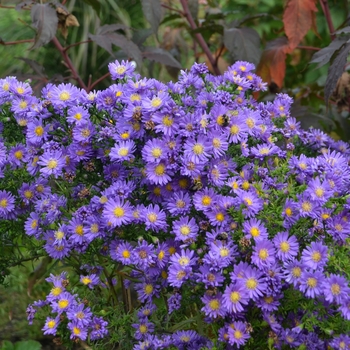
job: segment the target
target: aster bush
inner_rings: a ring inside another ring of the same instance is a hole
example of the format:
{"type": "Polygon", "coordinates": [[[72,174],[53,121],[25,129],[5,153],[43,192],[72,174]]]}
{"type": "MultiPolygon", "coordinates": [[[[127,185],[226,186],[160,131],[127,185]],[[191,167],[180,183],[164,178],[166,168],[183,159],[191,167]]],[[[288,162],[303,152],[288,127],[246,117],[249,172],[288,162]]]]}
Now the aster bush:
{"type": "Polygon", "coordinates": [[[45,334],[57,336],[67,347],[78,341],[85,341],[97,348],[144,349],[339,349],[350,348],[350,255],[349,144],[332,139],[320,130],[303,130],[289,111],[293,99],[280,93],[274,101],[257,103],[251,93],[266,89],[265,84],[253,73],[254,65],[239,60],[220,76],[211,76],[204,64],[194,64],[189,71],[182,71],[177,82],[165,84],[153,79],[141,78],[130,63],[117,61],[108,65],[115,83],[105,90],[87,93],[70,84],[46,85],[40,98],[33,97],[31,86],[12,77],[0,80],[1,129],[0,154],[0,208],[1,242],[5,253],[1,259],[3,270],[27,260],[48,256],[52,259],[46,280],[51,288],[48,295],[28,306],[27,313],[31,324],[36,315],[45,334]]]}

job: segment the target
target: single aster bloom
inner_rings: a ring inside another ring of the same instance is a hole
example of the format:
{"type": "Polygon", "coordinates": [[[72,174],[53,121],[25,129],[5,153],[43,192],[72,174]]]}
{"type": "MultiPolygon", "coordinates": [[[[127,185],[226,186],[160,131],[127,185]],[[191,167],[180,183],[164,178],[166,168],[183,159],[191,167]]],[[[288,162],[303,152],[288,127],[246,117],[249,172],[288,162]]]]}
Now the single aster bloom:
{"type": "Polygon", "coordinates": [[[58,108],[63,108],[68,106],[72,106],[76,105],[78,98],[79,100],[80,91],[78,88],[71,84],[70,83],[66,84],[62,83],[57,86],[53,86],[51,91],[50,94],[50,99],[53,105],[58,108]]]}
{"type": "Polygon", "coordinates": [[[242,347],[250,337],[249,333],[247,331],[247,326],[244,322],[238,321],[236,321],[231,324],[228,329],[228,340],[229,344],[237,346],[239,349],[241,345],[242,347]]]}
{"type": "Polygon", "coordinates": [[[302,273],[306,270],[306,266],[301,262],[295,259],[293,259],[284,263],[284,270],[283,268],[284,277],[287,283],[293,284],[294,287],[296,287],[300,284],[302,273]]]}
{"type": "Polygon", "coordinates": [[[190,267],[196,264],[197,259],[198,258],[194,257],[194,251],[187,249],[181,249],[181,251],[182,252],[173,254],[170,258],[170,260],[173,265],[173,266],[176,265],[186,268],[184,267],[190,267]]]}
{"type": "Polygon", "coordinates": [[[257,241],[255,246],[253,250],[252,259],[251,257],[252,263],[253,263],[260,269],[262,269],[269,266],[274,264],[275,262],[275,249],[272,243],[268,240],[261,240],[257,241]]]}
{"type": "Polygon", "coordinates": [[[250,298],[254,300],[258,300],[261,296],[263,296],[267,289],[267,285],[263,280],[262,275],[263,274],[256,269],[251,267],[249,267],[244,273],[243,281],[250,298]]]}
{"type": "Polygon", "coordinates": [[[253,218],[252,219],[246,220],[243,223],[243,231],[246,235],[245,234],[245,238],[249,239],[253,238],[255,241],[266,240],[268,237],[268,233],[266,228],[264,224],[260,220],[253,218]]]}
{"type": "Polygon", "coordinates": [[[112,227],[119,227],[131,223],[133,219],[132,208],[129,202],[121,199],[117,197],[117,198],[108,200],[104,207],[102,215],[106,223],[112,225],[112,227]]]}
{"type": "Polygon", "coordinates": [[[288,236],[288,232],[280,232],[273,238],[273,242],[275,247],[277,251],[277,257],[283,261],[290,260],[298,255],[299,249],[299,244],[296,237],[293,235],[289,237],[288,236]]]}
{"type": "Polygon", "coordinates": [[[134,157],[135,157],[133,153],[135,152],[136,148],[135,142],[131,140],[126,140],[128,141],[121,141],[112,148],[109,154],[110,158],[115,161],[120,162],[124,162],[122,161],[134,159],[134,157]]]}
{"type": "Polygon", "coordinates": [[[186,214],[190,211],[191,207],[191,198],[187,192],[183,191],[176,191],[171,198],[170,196],[166,204],[166,206],[167,210],[173,215],[184,215],[186,214]]]}
{"type": "Polygon", "coordinates": [[[218,292],[215,296],[210,296],[206,294],[201,298],[201,300],[204,304],[204,305],[201,310],[206,314],[204,315],[211,317],[211,318],[224,317],[226,313],[226,311],[223,307],[222,302],[222,294],[218,292]]]}
{"type": "Polygon", "coordinates": [[[325,281],[325,277],[321,271],[307,271],[303,272],[300,281],[299,290],[303,292],[307,298],[314,298],[323,294],[324,288],[323,286],[325,281]]]}
{"type": "Polygon", "coordinates": [[[237,194],[243,206],[243,214],[247,217],[254,217],[263,207],[263,200],[257,196],[256,192],[252,190],[247,191],[241,190],[237,190],[237,194]]]}
{"type": "Polygon", "coordinates": [[[80,142],[84,143],[89,142],[96,132],[95,129],[94,124],[89,121],[83,121],[73,127],[73,138],[76,142],[80,142]]]}
{"type": "Polygon", "coordinates": [[[159,92],[151,98],[145,98],[142,102],[142,106],[146,112],[154,112],[159,109],[166,105],[171,99],[171,98],[167,92],[163,91],[159,92]]]}
{"type": "Polygon", "coordinates": [[[317,201],[321,204],[323,204],[327,202],[329,198],[331,198],[333,194],[333,190],[331,189],[329,184],[326,180],[322,182],[321,181],[319,177],[317,177],[313,179],[308,183],[308,187],[305,192],[307,192],[310,196],[312,200],[317,201]]]}
{"type": "Polygon", "coordinates": [[[146,166],[146,176],[150,183],[158,185],[165,185],[171,181],[173,173],[169,168],[166,162],[162,161],[157,164],[155,163],[148,163],[146,166]]]}
{"type": "Polygon", "coordinates": [[[60,323],[60,317],[59,315],[55,317],[57,318],[49,317],[47,317],[44,327],[42,329],[44,335],[56,335],[57,331],[57,328],[60,323]]]}
{"type": "Polygon", "coordinates": [[[173,228],[172,233],[176,234],[175,235],[175,240],[179,240],[185,242],[186,240],[193,239],[193,241],[197,237],[199,230],[199,228],[194,218],[190,218],[187,216],[185,216],[173,222],[173,228]]]}
{"type": "Polygon", "coordinates": [[[193,195],[193,203],[196,209],[200,211],[207,211],[211,209],[212,208],[214,208],[217,203],[217,195],[213,188],[206,188],[202,190],[197,192],[193,195]]]}
{"type": "Polygon", "coordinates": [[[142,242],[138,242],[138,245],[134,248],[134,252],[133,256],[134,260],[133,263],[139,266],[140,268],[145,270],[155,263],[156,258],[154,250],[155,250],[153,245],[152,244],[148,244],[147,241],[143,240],[142,242]]]}
{"type": "Polygon", "coordinates": [[[59,314],[66,311],[70,308],[76,305],[76,302],[74,298],[70,293],[66,292],[60,294],[58,299],[54,301],[51,303],[52,309],[53,311],[58,313],[59,314]]]}
{"type": "Polygon", "coordinates": [[[236,281],[236,283],[235,284],[231,284],[227,286],[223,295],[223,305],[229,313],[235,313],[240,312],[244,310],[244,306],[242,305],[247,305],[249,301],[249,294],[246,287],[244,285],[241,281],[236,281]]]}
{"type": "Polygon", "coordinates": [[[86,327],[81,325],[74,321],[73,322],[69,322],[67,326],[68,326],[68,328],[71,332],[70,339],[77,339],[86,340],[88,335],[86,327]]]}
{"type": "Polygon", "coordinates": [[[92,330],[90,334],[90,340],[96,340],[100,339],[104,337],[108,334],[108,328],[107,330],[108,322],[106,321],[104,321],[102,317],[98,317],[94,316],[90,325],[90,326],[92,330]]]}
{"type": "Polygon", "coordinates": [[[63,168],[65,164],[65,160],[63,155],[61,151],[55,151],[53,152],[45,152],[39,159],[38,164],[42,166],[40,170],[40,173],[47,177],[51,175],[52,175],[56,178],[61,175],[62,175],[63,171],[63,168]]]}
{"type": "Polygon", "coordinates": [[[184,146],[184,156],[188,159],[195,164],[199,164],[203,162],[206,162],[210,157],[210,155],[211,145],[209,140],[205,138],[200,138],[202,139],[191,139],[187,140],[184,146]]]}
{"type": "Polygon", "coordinates": [[[108,68],[110,73],[113,80],[121,79],[125,77],[126,76],[131,76],[135,68],[135,64],[134,63],[123,60],[120,62],[116,60],[115,62],[112,62],[108,64],[108,68]]]}
{"type": "Polygon", "coordinates": [[[328,258],[327,259],[328,247],[319,242],[312,242],[311,245],[304,249],[302,253],[301,259],[304,264],[308,267],[314,270],[323,268],[327,262],[328,258]]]}
{"type": "Polygon", "coordinates": [[[83,302],[72,307],[68,310],[67,311],[67,317],[70,321],[75,323],[82,327],[86,327],[90,324],[92,316],[91,308],[87,307],[85,309],[85,306],[83,302]]]}
{"type": "Polygon", "coordinates": [[[146,142],[145,145],[142,150],[142,156],[145,161],[145,162],[154,163],[159,163],[162,159],[166,159],[168,157],[168,153],[165,147],[165,145],[163,141],[158,139],[151,139],[146,142]]]}
{"type": "Polygon", "coordinates": [[[115,255],[112,258],[115,260],[119,261],[124,265],[129,265],[134,263],[134,257],[133,248],[131,244],[127,242],[126,242],[119,244],[117,247],[115,255]]]}
{"type": "Polygon", "coordinates": [[[3,190],[1,191],[0,192],[0,217],[4,218],[2,219],[7,219],[9,216],[12,211],[13,213],[13,211],[15,207],[15,199],[11,193],[7,191],[3,190]]]}
{"type": "Polygon", "coordinates": [[[199,283],[204,283],[204,284],[206,288],[211,287],[217,287],[222,286],[223,282],[224,282],[224,278],[220,272],[212,271],[210,266],[206,264],[204,265],[199,267],[199,272],[195,274],[197,276],[197,280],[195,280],[199,283]]]}
{"type": "Polygon", "coordinates": [[[74,106],[70,108],[69,107],[67,114],[67,119],[68,123],[74,123],[78,124],[82,122],[87,121],[89,118],[89,113],[87,109],[86,109],[82,106],[74,106]]]}
{"type": "Polygon", "coordinates": [[[166,222],[166,215],[164,211],[157,205],[150,205],[146,207],[145,207],[140,214],[140,215],[143,219],[146,226],[146,230],[152,230],[156,232],[160,230],[165,230],[168,226],[166,222]]]}
{"type": "Polygon", "coordinates": [[[323,287],[324,291],[323,291],[326,301],[331,302],[336,302],[337,304],[341,304],[343,300],[345,300],[350,294],[350,288],[348,287],[348,283],[346,279],[342,276],[337,275],[333,274],[329,274],[331,275],[324,281],[323,287]]]}
{"type": "Polygon", "coordinates": [[[47,139],[47,130],[48,128],[43,125],[42,121],[38,120],[32,120],[32,121],[28,123],[26,136],[29,143],[30,144],[36,145],[40,145],[43,141],[47,139]]]}

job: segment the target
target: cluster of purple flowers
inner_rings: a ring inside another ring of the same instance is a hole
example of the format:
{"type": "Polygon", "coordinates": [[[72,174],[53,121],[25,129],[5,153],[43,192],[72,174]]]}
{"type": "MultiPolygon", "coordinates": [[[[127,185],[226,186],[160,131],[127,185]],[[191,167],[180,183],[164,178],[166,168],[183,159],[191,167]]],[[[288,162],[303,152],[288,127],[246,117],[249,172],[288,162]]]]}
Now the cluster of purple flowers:
{"type": "MultiPolygon", "coordinates": [[[[89,307],[75,295],[71,294],[67,289],[69,282],[67,278],[65,271],[58,276],[52,275],[45,280],[53,284],[50,292],[45,301],[38,301],[31,305],[27,309],[27,316],[31,325],[38,308],[49,306],[53,314],[47,317],[43,328],[42,328],[44,335],[56,335],[59,327],[64,325],[70,331],[70,339],[75,340],[86,340],[89,335],[89,340],[97,340],[105,337],[108,333],[107,327],[108,323],[102,319],[104,318],[94,316],[89,307]]],[[[87,280],[91,281],[90,276],[82,276],[82,281],[85,285],[87,280]]]]}
{"type": "MultiPolygon", "coordinates": [[[[349,165],[350,148],[347,143],[333,140],[319,130],[304,131],[289,111],[293,99],[280,93],[273,102],[259,103],[252,98],[251,91],[265,90],[266,86],[253,72],[254,65],[238,61],[221,76],[213,77],[203,64],[196,64],[188,71],[181,72],[178,82],[165,84],[153,79],[142,78],[134,72],[131,64],[123,61],[109,64],[111,76],[118,81],[105,90],[87,93],[69,84],[46,85],[40,99],[33,96],[30,86],[11,77],[0,80],[0,109],[9,108],[24,136],[22,143],[10,144],[0,139],[0,175],[22,167],[32,177],[32,181],[21,185],[17,191],[0,190],[0,219],[11,220],[20,215],[25,216],[25,234],[44,241],[44,250],[54,259],[66,259],[73,253],[85,254],[93,244],[105,258],[128,268],[141,305],[135,329],[135,349],[161,349],[172,346],[182,349],[200,349],[218,341],[228,349],[241,348],[254,333],[249,312],[254,309],[254,317],[268,324],[269,334],[278,349],[285,345],[295,348],[307,343],[308,349],[317,349],[328,344],[337,350],[350,345],[347,334],[335,334],[333,339],[317,330],[311,331],[297,326],[303,323],[307,311],[300,308],[280,314],[287,291],[294,291],[305,300],[313,299],[331,314],[337,313],[347,322],[350,318],[350,288],[346,274],[330,263],[330,256],[337,256],[337,249],[348,245],[350,232],[349,165]],[[168,299],[167,306],[170,314],[183,313],[181,291],[190,291],[206,322],[217,326],[218,339],[206,338],[188,329],[169,334],[156,331],[151,317],[155,308],[154,300],[162,295],[168,299]]],[[[65,311],[72,336],[85,340],[89,329],[99,329],[100,333],[91,332],[90,340],[106,335],[105,325],[63,288],[62,276],[49,278],[55,286],[46,301],[57,315],[48,318],[43,329],[46,334],[55,334],[61,315],[65,311]]],[[[98,282],[95,275],[84,282],[92,289],[98,282]]]]}

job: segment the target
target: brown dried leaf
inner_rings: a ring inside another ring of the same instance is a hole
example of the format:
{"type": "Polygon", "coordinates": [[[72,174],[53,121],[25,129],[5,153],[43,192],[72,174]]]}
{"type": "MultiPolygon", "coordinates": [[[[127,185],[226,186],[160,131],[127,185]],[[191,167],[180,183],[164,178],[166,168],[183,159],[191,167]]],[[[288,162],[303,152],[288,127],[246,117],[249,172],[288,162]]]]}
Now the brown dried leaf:
{"type": "Polygon", "coordinates": [[[56,10],[57,15],[58,19],[58,29],[60,29],[63,36],[66,39],[68,35],[68,31],[67,27],[74,26],[75,26],[79,27],[80,25],[76,17],[70,13],[69,12],[67,8],[66,8],[62,5],[57,5],[56,10]]]}

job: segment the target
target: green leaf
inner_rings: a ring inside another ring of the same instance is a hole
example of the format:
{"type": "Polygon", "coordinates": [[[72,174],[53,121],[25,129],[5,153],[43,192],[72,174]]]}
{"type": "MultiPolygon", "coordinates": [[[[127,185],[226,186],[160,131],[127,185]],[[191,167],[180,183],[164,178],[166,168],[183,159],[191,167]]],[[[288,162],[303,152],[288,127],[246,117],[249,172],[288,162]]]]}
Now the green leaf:
{"type": "Polygon", "coordinates": [[[171,332],[174,332],[180,329],[183,329],[184,326],[188,324],[190,324],[196,321],[197,319],[197,317],[192,317],[180,322],[169,328],[170,333],[171,332]]]}
{"type": "Polygon", "coordinates": [[[159,0],[141,0],[142,7],[144,15],[149,23],[151,24],[151,27],[155,35],[156,33],[157,35],[158,28],[160,23],[161,23],[163,12],[162,13],[161,1],[159,0]]]}
{"type": "Polygon", "coordinates": [[[100,16],[101,5],[100,2],[98,0],[83,0],[86,4],[92,7],[98,16],[99,18],[100,16]]]}
{"type": "Polygon", "coordinates": [[[24,341],[16,342],[14,348],[14,350],[40,350],[42,347],[40,343],[36,341],[32,340],[27,340],[29,341],[24,341]]]}
{"type": "Polygon", "coordinates": [[[14,350],[14,344],[13,346],[12,342],[5,340],[2,343],[2,345],[1,350],[14,350]]]}
{"type": "Polygon", "coordinates": [[[182,17],[181,15],[177,13],[172,13],[174,14],[171,14],[167,16],[166,15],[162,21],[161,21],[160,25],[164,24],[175,19],[183,18],[182,17]]]}

